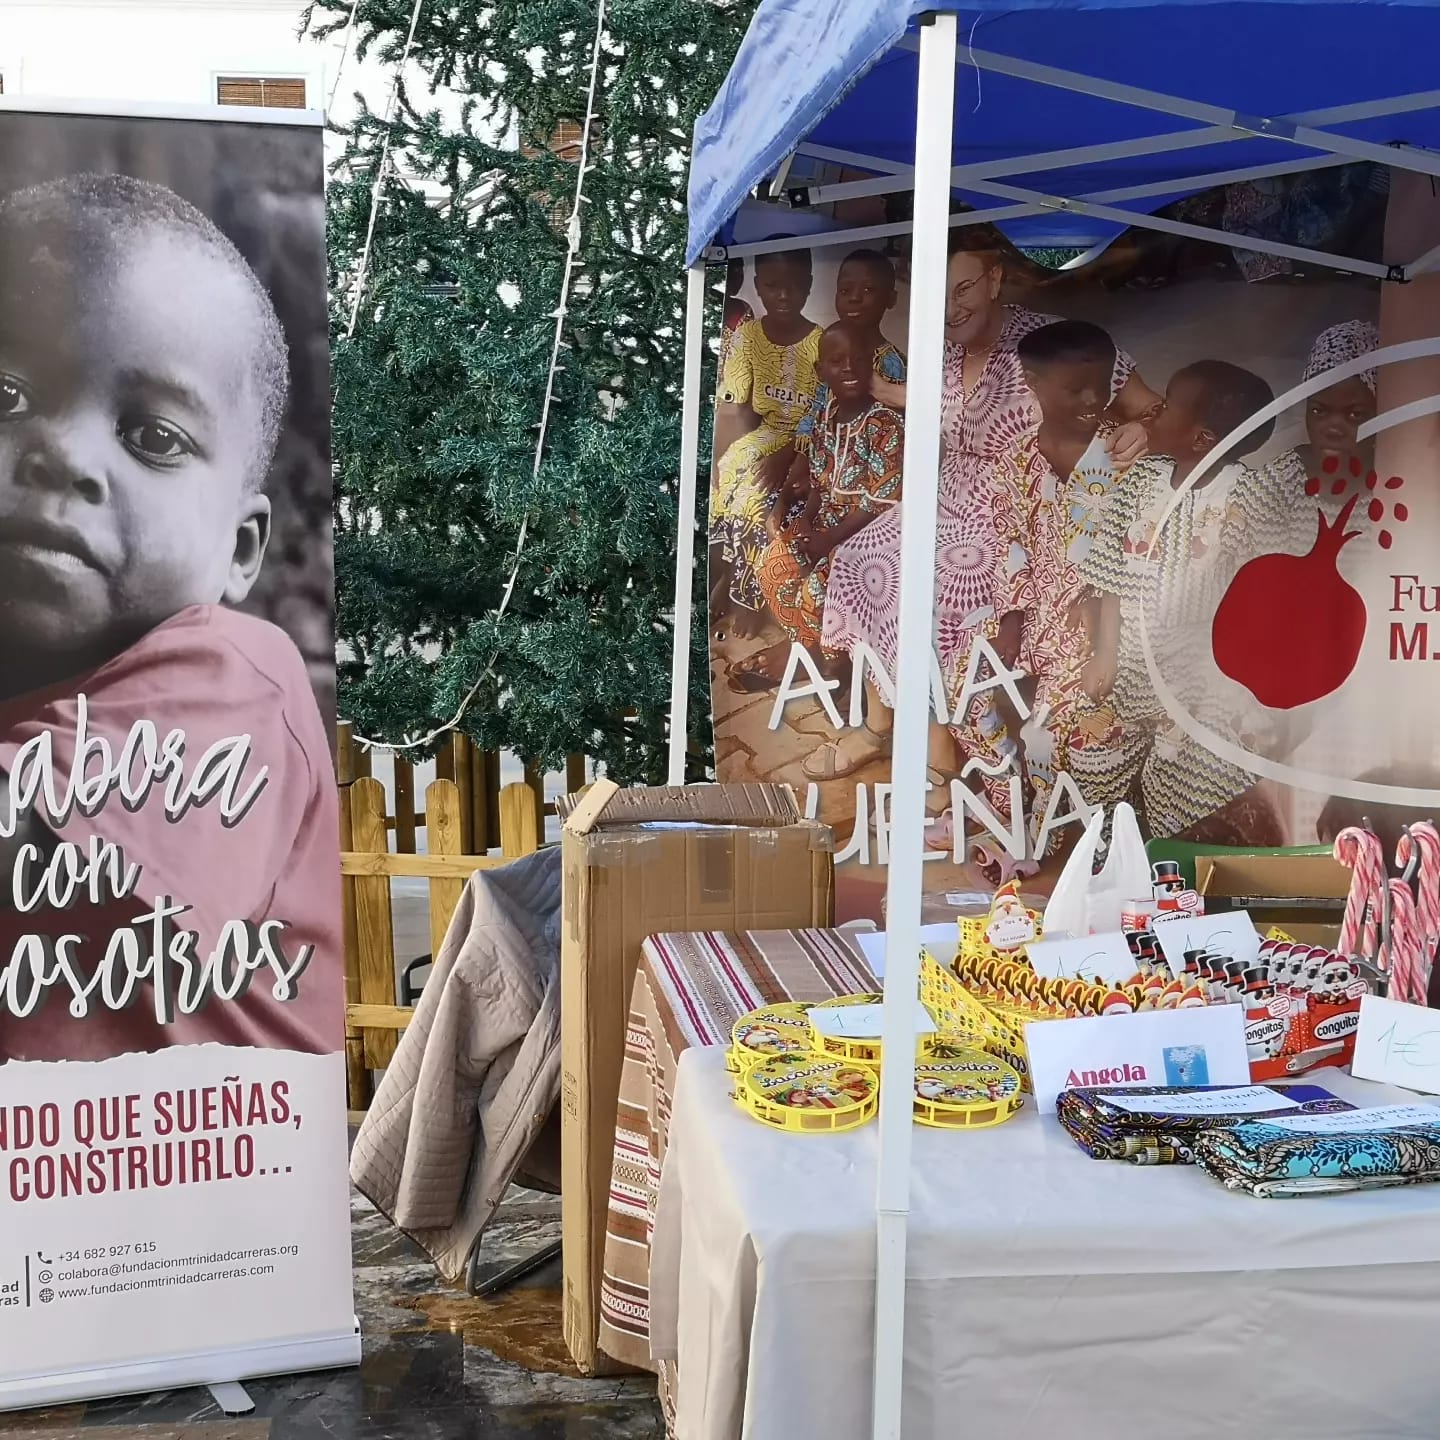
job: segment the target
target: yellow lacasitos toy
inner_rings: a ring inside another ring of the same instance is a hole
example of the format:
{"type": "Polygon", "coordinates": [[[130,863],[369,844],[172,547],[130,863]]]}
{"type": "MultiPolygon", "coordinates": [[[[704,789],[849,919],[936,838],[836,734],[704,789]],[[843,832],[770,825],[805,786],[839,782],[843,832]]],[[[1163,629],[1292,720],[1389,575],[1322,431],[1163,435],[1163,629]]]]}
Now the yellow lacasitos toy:
{"type": "Polygon", "coordinates": [[[811,1029],[808,1017],[811,1004],[802,1002],[784,1002],[761,1008],[741,1017],[732,1027],[730,1047],[726,1055],[726,1067],[734,1074],[741,1074],[756,1060],[777,1056],[806,1054],[811,1048],[811,1029]]]}
{"type": "Polygon", "coordinates": [[[917,1067],[914,1082],[915,1094],[914,1115],[918,1123],[937,1128],[985,1128],[999,1124],[1014,1115],[1023,1103],[1023,1082],[1017,1070],[1002,1059],[979,1050],[948,1047],[945,1056],[936,1055],[917,1067]]]}
{"type": "Polygon", "coordinates": [[[833,1133],[857,1128],[873,1118],[878,1108],[879,1080],[873,1069],[811,1053],[803,1056],[782,1056],[758,1061],[743,1074],[736,1088],[735,1099],[752,1117],[774,1128],[793,1133],[833,1133]]]}

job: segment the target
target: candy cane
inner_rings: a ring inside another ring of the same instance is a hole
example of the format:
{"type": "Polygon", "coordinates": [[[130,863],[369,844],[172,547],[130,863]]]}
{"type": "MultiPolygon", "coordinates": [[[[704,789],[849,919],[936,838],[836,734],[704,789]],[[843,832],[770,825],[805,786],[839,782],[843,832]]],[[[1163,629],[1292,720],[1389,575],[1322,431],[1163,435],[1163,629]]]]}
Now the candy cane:
{"type": "Polygon", "coordinates": [[[1354,872],[1347,899],[1339,940],[1339,952],[1348,956],[1358,953],[1373,959],[1377,950],[1380,913],[1386,882],[1386,868],[1380,842],[1376,835],[1358,827],[1346,827],[1336,837],[1333,849],[1334,858],[1354,872]]]}
{"type": "Polygon", "coordinates": [[[1403,871],[1410,863],[1415,849],[1420,853],[1416,886],[1419,927],[1423,945],[1421,962],[1423,983],[1428,987],[1428,976],[1440,938],[1440,833],[1431,821],[1421,821],[1402,832],[1397,851],[1397,863],[1403,871]]]}
{"type": "Polygon", "coordinates": [[[1388,998],[1415,1004],[1424,1004],[1422,940],[1415,896],[1405,881],[1391,878],[1388,882],[1392,906],[1392,919],[1389,951],[1387,959],[1390,980],[1388,998]]]}

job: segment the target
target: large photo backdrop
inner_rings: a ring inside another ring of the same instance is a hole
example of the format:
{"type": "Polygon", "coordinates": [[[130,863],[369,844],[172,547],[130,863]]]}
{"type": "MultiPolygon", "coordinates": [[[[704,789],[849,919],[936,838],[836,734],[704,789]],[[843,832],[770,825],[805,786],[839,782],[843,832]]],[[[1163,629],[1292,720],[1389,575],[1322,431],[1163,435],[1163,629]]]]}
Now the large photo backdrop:
{"type": "MultiPolygon", "coordinates": [[[[951,231],[927,814],[928,891],[968,891],[1018,873],[1043,892],[1095,806],[1133,800],[1148,836],[1261,847],[1326,841],[1343,825],[1440,778],[1433,728],[1420,723],[1440,698],[1426,616],[1436,605],[1440,459],[1433,414],[1392,425],[1384,413],[1437,394],[1434,361],[1387,365],[1368,357],[1383,346],[1440,334],[1440,299],[1429,285],[1385,285],[1260,254],[1136,232],[1070,269],[1049,269],[986,226],[951,231]],[[1345,793],[1356,781],[1385,787],[1363,802],[1345,793]]],[[[827,248],[819,242],[731,265],[722,345],[710,525],[712,682],[720,778],[789,781],[841,839],[841,915],[878,915],[888,852],[888,786],[897,629],[905,408],[908,245],[827,248]]],[[[1367,165],[1220,189],[1187,203],[1188,217],[1238,233],[1380,259],[1392,246],[1440,242],[1434,197],[1367,165]]]]}
{"type": "Polygon", "coordinates": [[[0,1407],[338,1361],[354,1348],[348,1229],[337,804],[331,757],[334,681],[322,133],[318,126],[236,121],[0,113],[0,842],[0,1407]]]}

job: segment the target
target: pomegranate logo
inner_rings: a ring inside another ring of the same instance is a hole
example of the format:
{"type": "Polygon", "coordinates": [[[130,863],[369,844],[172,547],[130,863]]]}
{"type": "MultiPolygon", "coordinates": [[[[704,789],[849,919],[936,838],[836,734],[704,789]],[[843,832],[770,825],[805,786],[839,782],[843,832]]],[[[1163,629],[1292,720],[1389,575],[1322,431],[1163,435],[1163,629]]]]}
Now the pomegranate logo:
{"type": "MultiPolygon", "coordinates": [[[[1364,513],[1372,524],[1407,521],[1409,508],[1400,500],[1374,494],[1381,483],[1376,472],[1365,473],[1358,459],[1351,459],[1348,476],[1339,475],[1339,461],[1332,456],[1324,465],[1334,497],[1356,488],[1332,522],[1317,506],[1317,536],[1308,555],[1264,554],[1249,561],[1237,572],[1218,607],[1212,624],[1212,650],[1218,667],[1268,708],[1288,710],[1317,701],[1339,689],[1351,675],[1359,659],[1367,622],[1363,597],[1341,576],[1337,562],[1344,546],[1364,533],[1348,527],[1366,490],[1372,494],[1364,513]]],[[[1305,486],[1307,495],[1318,496],[1327,481],[1312,475],[1305,486]]],[[[1394,538],[1388,527],[1379,529],[1379,546],[1389,550],[1394,538]]],[[[1400,477],[1390,477],[1381,488],[1392,493],[1404,485],[1400,477]]]]}
{"type": "MultiPolygon", "coordinates": [[[[1392,549],[1396,528],[1410,519],[1410,507],[1399,496],[1404,482],[1359,469],[1345,473],[1327,461],[1321,475],[1309,475],[1304,492],[1314,499],[1327,490],[1332,501],[1353,492],[1333,521],[1318,512],[1316,536],[1309,555],[1260,555],[1238,571],[1216,611],[1210,629],[1212,659],[1221,676],[1240,685],[1270,710],[1288,711],[1334,694],[1357,670],[1367,627],[1364,600],[1338,571],[1338,557],[1346,545],[1371,531],[1380,550],[1392,549]]],[[[1137,618],[1139,644],[1154,694],[1177,727],[1212,755],[1262,778],[1301,789],[1375,803],[1440,808],[1440,790],[1354,779],[1307,768],[1272,757],[1199,718],[1160,669],[1148,606],[1141,606],[1137,618]]],[[[1172,494],[1154,529],[1162,534],[1188,496],[1219,472],[1226,455],[1261,428],[1337,383],[1392,365],[1440,356],[1440,336],[1381,347],[1304,381],[1230,432],[1172,494]]],[[[1363,441],[1421,416],[1440,413],[1440,394],[1381,413],[1358,428],[1363,441]]]]}

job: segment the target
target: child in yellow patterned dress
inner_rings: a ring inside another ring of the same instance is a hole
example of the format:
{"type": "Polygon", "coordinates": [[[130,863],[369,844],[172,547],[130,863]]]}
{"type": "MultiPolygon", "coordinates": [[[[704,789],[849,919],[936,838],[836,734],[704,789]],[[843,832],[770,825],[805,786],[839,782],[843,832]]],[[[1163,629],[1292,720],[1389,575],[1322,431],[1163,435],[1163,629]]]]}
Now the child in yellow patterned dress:
{"type": "Polygon", "coordinates": [[[821,338],[817,368],[825,389],[826,403],[817,423],[796,439],[796,453],[787,479],[776,494],[767,529],[771,538],[756,566],[756,580],[769,612],[789,638],[730,668],[730,686],[740,692],[772,688],[783,673],[792,643],[804,644],[824,670],[834,657],[822,654],[822,620],[830,555],[835,548],[900,499],[904,444],[902,415],[874,399],[874,348],[869,335],[855,322],[841,321],[829,326],[821,338]]]}
{"type": "Polygon", "coordinates": [[[742,323],[731,338],[720,380],[715,433],[716,468],[711,503],[711,620],[736,636],[754,635],[763,625],[764,602],[755,572],[768,540],[766,524],[771,499],[788,474],[797,429],[811,409],[819,383],[816,372],[821,328],[803,313],[813,282],[812,258],[808,249],[758,256],[754,263],[754,283],[763,313],[742,323]]]}

